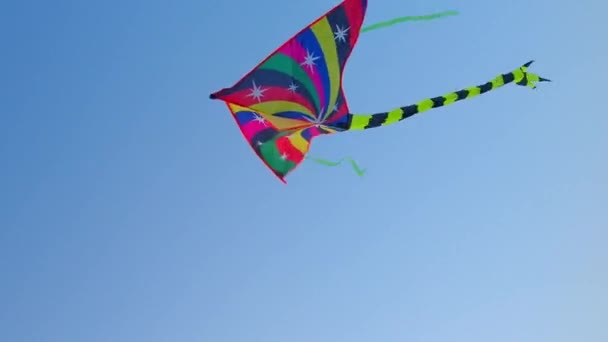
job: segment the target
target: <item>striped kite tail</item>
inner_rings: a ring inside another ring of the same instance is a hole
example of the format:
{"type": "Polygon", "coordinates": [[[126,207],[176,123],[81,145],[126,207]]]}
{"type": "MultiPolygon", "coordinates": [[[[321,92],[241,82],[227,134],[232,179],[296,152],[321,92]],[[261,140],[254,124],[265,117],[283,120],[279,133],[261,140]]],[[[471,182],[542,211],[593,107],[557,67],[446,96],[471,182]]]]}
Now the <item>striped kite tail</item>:
{"type": "Polygon", "coordinates": [[[362,130],[396,123],[416,114],[424,112],[428,110],[452,104],[458,101],[472,98],[503,86],[510,83],[514,83],[521,86],[526,86],[535,89],[538,82],[550,82],[550,80],[539,76],[528,71],[528,67],[534,62],[531,61],[514,70],[505,74],[501,74],[492,80],[484,84],[467,88],[440,96],[423,100],[415,104],[395,109],[387,112],[372,114],[349,114],[349,119],[347,125],[347,129],[352,130],[362,130]]]}

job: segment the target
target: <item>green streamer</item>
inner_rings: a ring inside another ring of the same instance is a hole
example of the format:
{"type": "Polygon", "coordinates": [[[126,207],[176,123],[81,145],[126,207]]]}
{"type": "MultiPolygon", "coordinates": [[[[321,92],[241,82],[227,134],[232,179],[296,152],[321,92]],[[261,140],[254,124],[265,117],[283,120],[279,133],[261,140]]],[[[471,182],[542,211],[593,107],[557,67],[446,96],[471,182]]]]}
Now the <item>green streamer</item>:
{"type": "Polygon", "coordinates": [[[407,16],[401,17],[386,21],[381,22],[367,26],[363,27],[361,32],[366,32],[374,30],[391,26],[399,23],[411,21],[422,21],[431,20],[447,16],[454,16],[460,14],[456,11],[446,11],[442,12],[428,15],[416,16],[407,16]]]}
{"type": "Polygon", "coordinates": [[[306,159],[309,159],[321,165],[333,167],[341,165],[344,161],[348,161],[353,169],[359,176],[363,176],[365,174],[365,170],[360,168],[359,167],[353,159],[349,157],[343,158],[340,160],[336,162],[337,161],[331,161],[323,159],[307,156],[306,159]]]}

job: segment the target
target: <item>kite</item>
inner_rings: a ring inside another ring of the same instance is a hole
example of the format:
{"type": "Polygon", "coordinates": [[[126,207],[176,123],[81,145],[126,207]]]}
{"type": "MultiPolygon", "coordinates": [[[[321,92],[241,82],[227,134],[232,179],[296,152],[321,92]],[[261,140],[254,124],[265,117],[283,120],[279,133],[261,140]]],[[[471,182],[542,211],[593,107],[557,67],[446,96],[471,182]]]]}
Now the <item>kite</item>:
{"type": "MultiPolygon", "coordinates": [[[[511,83],[536,89],[536,82],[550,81],[528,71],[531,61],[510,72],[499,75],[486,83],[420,101],[414,104],[375,114],[354,114],[350,112],[342,84],[343,71],[362,31],[368,31],[406,21],[428,20],[456,13],[446,12],[428,16],[400,18],[362,28],[368,0],[344,0],[283,44],[231,87],[222,89],[211,94],[209,98],[224,101],[245,138],[257,155],[284,184],[286,176],[297,168],[307,156],[313,137],[354,130],[363,130],[397,123],[413,115],[475,97],[511,83]]],[[[315,161],[331,166],[340,164],[317,159],[315,161]]],[[[363,173],[350,158],[349,160],[359,174],[363,173]]]]}

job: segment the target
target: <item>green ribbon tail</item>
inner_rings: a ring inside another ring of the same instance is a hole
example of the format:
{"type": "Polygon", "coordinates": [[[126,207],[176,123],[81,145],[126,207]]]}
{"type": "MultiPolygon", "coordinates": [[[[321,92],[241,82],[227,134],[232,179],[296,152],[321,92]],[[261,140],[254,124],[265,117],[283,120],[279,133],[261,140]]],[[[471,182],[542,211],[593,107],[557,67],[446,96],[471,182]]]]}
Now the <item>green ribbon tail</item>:
{"type": "Polygon", "coordinates": [[[427,15],[417,16],[408,16],[400,17],[370,25],[366,26],[361,29],[361,32],[366,32],[395,25],[400,23],[412,21],[426,21],[448,16],[454,16],[460,14],[456,11],[446,11],[427,15]]]}
{"type": "Polygon", "coordinates": [[[365,170],[360,168],[357,164],[352,158],[348,157],[342,158],[341,160],[337,161],[331,161],[323,159],[308,156],[305,158],[325,166],[333,167],[341,165],[344,161],[348,161],[353,169],[358,175],[358,176],[362,176],[365,174],[365,170]]]}

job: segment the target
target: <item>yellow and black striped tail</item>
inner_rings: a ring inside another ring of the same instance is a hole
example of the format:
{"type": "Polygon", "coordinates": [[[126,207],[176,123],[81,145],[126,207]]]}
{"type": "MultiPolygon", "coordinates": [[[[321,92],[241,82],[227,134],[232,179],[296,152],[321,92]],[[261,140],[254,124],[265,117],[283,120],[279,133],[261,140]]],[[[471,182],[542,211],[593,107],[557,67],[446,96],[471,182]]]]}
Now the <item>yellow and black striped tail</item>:
{"type": "Polygon", "coordinates": [[[484,84],[467,88],[440,96],[423,100],[415,104],[402,107],[386,112],[371,114],[349,114],[348,121],[344,128],[348,130],[360,130],[389,125],[398,122],[416,114],[424,112],[428,110],[452,104],[458,101],[472,98],[503,86],[510,83],[514,83],[521,86],[525,86],[535,89],[538,82],[550,82],[550,80],[539,76],[528,71],[528,67],[535,61],[530,61],[517,69],[505,74],[501,74],[492,80],[484,84]]]}

